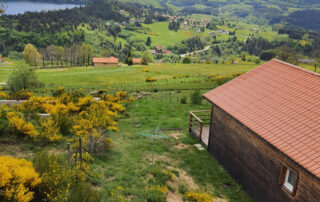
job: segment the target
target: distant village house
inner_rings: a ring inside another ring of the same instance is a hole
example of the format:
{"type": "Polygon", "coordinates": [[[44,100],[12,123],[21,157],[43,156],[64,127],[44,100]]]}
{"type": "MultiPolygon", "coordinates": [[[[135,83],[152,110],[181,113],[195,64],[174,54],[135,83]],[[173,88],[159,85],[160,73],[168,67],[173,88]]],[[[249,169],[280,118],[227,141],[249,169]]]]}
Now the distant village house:
{"type": "Polygon", "coordinates": [[[205,94],[205,98],[212,103],[208,150],[243,188],[257,201],[320,201],[320,109],[319,105],[320,97],[320,74],[315,73],[281,61],[274,59],[249,72],[240,76],[225,84],[205,94]]]}
{"type": "Polygon", "coordinates": [[[116,66],[119,62],[118,58],[112,57],[108,57],[110,58],[93,58],[93,66],[96,67],[107,67],[116,66]]]}
{"type": "Polygon", "coordinates": [[[161,46],[155,46],[155,51],[158,53],[167,54],[171,55],[169,54],[172,54],[172,52],[161,46]]]}
{"type": "Polygon", "coordinates": [[[133,60],[132,58],[133,64],[137,65],[138,64],[142,64],[142,58],[133,58],[133,60]]]}

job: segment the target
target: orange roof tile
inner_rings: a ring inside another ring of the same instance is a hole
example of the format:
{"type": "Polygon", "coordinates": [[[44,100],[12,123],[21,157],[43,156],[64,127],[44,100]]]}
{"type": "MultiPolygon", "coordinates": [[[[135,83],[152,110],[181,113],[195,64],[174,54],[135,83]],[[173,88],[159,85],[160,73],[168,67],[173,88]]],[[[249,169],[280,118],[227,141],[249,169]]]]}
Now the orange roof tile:
{"type": "Polygon", "coordinates": [[[205,94],[204,97],[225,111],[272,145],[313,174],[319,178],[320,174],[320,74],[315,73],[279,60],[274,59],[205,94]]]}
{"type": "Polygon", "coordinates": [[[114,64],[118,64],[119,60],[118,62],[118,58],[112,57],[108,57],[110,58],[93,58],[93,63],[101,63],[114,64]]]}

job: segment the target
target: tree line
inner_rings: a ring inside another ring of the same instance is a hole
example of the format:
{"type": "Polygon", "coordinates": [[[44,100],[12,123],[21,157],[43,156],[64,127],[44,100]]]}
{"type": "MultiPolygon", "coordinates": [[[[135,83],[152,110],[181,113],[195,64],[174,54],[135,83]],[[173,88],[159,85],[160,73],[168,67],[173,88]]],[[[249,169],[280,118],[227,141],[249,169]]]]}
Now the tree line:
{"type": "Polygon", "coordinates": [[[81,45],[75,44],[70,47],[65,47],[53,45],[49,45],[49,46],[45,48],[41,48],[38,50],[31,44],[26,45],[23,52],[23,56],[27,64],[37,67],[41,65],[44,67],[51,66],[51,67],[58,66],[88,66],[92,65],[93,50],[91,46],[87,44],[83,43],[81,45]],[[49,62],[49,65],[46,63],[49,62]]]}

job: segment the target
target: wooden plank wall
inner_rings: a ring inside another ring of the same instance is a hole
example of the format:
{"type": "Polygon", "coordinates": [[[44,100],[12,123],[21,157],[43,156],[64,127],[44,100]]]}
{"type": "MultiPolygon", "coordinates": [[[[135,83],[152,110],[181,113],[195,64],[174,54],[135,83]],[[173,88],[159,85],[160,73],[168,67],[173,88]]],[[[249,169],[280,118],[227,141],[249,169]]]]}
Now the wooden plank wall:
{"type": "Polygon", "coordinates": [[[232,176],[235,180],[239,182],[248,193],[255,199],[259,201],[279,201],[283,202],[288,201],[320,201],[320,184],[319,180],[294,164],[290,161],[282,154],[278,152],[257,137],[242,125],[218,107],[214,106],[212,109],[212,123],[208,150],[232,176]],[[289,166],[297,171],[299,175],[297,190],[294,197],[285,191],[279,183],[282,165],[289,166]]]}

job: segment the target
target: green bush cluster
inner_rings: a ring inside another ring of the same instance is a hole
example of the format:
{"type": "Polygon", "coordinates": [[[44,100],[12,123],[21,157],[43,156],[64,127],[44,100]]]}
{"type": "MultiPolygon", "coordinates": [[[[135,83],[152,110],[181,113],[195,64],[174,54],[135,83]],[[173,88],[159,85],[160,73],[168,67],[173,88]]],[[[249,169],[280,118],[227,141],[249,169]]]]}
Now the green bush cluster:
{"type": "Polygon", "coordinates": [[[201,90],[195,90],[191,95],[191,102],[192,104],[201,105],[202,101],[202,99],[203,99],[201,94],[200,91],[201,90]]]}

